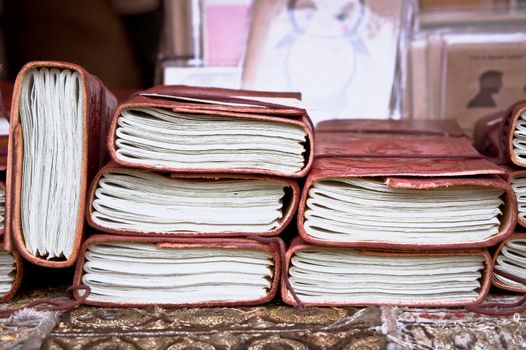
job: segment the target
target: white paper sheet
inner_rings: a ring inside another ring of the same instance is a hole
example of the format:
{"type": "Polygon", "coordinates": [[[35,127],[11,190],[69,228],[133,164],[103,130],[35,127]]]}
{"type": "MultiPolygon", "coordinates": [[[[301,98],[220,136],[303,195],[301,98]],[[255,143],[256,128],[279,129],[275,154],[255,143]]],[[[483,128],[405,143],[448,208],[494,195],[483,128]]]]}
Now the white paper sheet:
{"type": "Polygon", "coordinates": [[[245,168],[264,169],[285,172],[299,172],[305,165],[304,159],[306,135],[303,129],[297,125],[263,120],[218,116],[181,114],[158,108],[134,108],[123,111],[118,123],[116,145],[118,158],[127,161],[162,166],[168,166],[180,168],[187,167],[207,169],[214,168],[245,168]]]}
{"type": "Polygon", "coordinates": [[[25,244],[31,254],[48,259],[68,257],[72,254],[79,212],[82,169],[83,132],[84,127],[82,82],[79,73],[68,70],[41,68],[29,71],[23,80],[20,102],[20,117],[23,136],[24,152],[22,175],[21,204],[21,218],[25,244]]]}
{"type": "Polygon", "coordinates": [[[379,179],[355,178],[339,178],[322,180],[314,183],[309,192],[304,226],[307,233],[316,238],[345,242],[352,241],[380,241],[400,243],[449,243],[481,241],[498,233],[500,222],[501,190],[477,186],[453,187],[427,190],[390,188],[379,179]]]}
{"type": "Polygon", "coordinates": [[[217,248],[160,248],[153,244],[131,243],[103,243],[90,246],[85,257],[83,283],[91,287],[92,292],[87,299],[98,301],[167,304],[177,304],[220,301],[254,300],[265,296],[270,287],[274,268],[272,258],[269,253],[261,250],[217,248]]]}
{"type": "Polygon", "coordinates": [[[480,285],[481,271],[484,267],[484,257],[479,255],[456,255],[439,257],[429,256],[411,256],[367,255],[359,251],[348,249],[308,248],[297,251],[292,258],[289,273],[291,285],[303,302],[321,302],[328,301],[351,302],[442,301],[470,301],[476,298],[480,285]]]}
{"type": "Polygon", "coordinates": [[[182,179],[140,170],[124,169],[114,169],[111,173],[107,173],[100,179],[93,204],[92,220],[96,223],[107,228],[162,232],[192,231],[197,232],[264,232],[278,227],[283,217],[286,184],[278,180],[218,179],[182,179]]]}

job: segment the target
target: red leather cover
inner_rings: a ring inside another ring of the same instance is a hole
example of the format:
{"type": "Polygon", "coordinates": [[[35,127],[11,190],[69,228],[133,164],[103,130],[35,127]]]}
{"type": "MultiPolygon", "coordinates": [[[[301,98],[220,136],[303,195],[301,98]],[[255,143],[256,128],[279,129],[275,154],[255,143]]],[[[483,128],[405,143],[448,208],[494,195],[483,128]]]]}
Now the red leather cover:
{"type": "Polygon", "coordinates": [[[82,238],[84,225],[84,216],[87,190],[89,182],[101,165],[107,161],[107,151],[104,143],[111,116],[115,110],[117,102],[115,98],[97,77],[90,74],[80,66],[70,63],[51,61],[40,61],[26,64],[18,74],[14,87],[10,123],[10,135],[8,161],[6,206],[7,220],[6,226],[10,232],[6,237],[6,246],[9,250],[11,244],[10,240],[11,236],[17,247],[20,254],[31,263],[48,267],[60,268],[73,265],[76,261],[82,238]],[[33,255],[26,249],[21,226],[20,200],[22,171],[23,149],[23,142],[19,111],[19,103],[22,84],[25,75],[31,68],[52,67],[60,69],[68,69],[78,72],[82,79],[82,86],[84,97],[84,125],[82,167],[79,214],[76,228],[75,247],[73,252],[67,260],[61,261],[49,261],[33,255]]]}
{"type": "Polygon", "coordinates": [[[428,250],[487,247],[498,243],[510,235],[516,223],[517,204],[510,185],[505,181],[493,175],[504,175],[506,171],[483,157],[471,145],[468,139],[461,137],[433,136],[418,136],[391,134],[388,137],[368,134],[344,133],[316,133],[316,157],[311,171],[304,186],[298,212],[298,228],[300,236],[307,242],[319,245],[417,250],[424,249],[428,250]],[[469,185],[477,185],[498,188],[505,191],[505,205],[499,233],[488,240],[477,242],[469,242],[450,244],[400,244],[381,241],[361,242],[337,242],[313,238],[307,234],[303,226],[308,193],[313,183],[318,180],[339,177],[380,177],[385,179],[387,185],[394,188],[408,188],[423,189],[469,185]]]}
{"type": "MultiPolygon", "coordinates": [[[[426,251],[412,252],[395,252],[384,250],[361,250],[361,252],[372,255],[383,256],[448,256],[468,254],[475,254],[484,256],[485,260],[485,267],[481,282],[481,286],[478,297],[474,301],[469,303],[463,302],[431,302],[405,302],[391,301],[387,299],[381,303],[364,301],[360,302],[344,303],[327,300],[326,302],[318,303],[312,303],[308,302],[302,303],[306,306],[371,306],[386,305],[401,306],[424,307],[446,307],[465,306],[482,302],[488,293],[491,285],[490,278],[493,266],[490,254],[487,250],[474,249],[472,250],[460,250],[433,252],[426,251]]],[[[281,293],[282,300],[287,304],[295,306],[297,304],[293,298],[289,296],[289,291],[285,282],[289,277],[288,272],[291,260],[295,252],[302,249],[316,247],[305,242],[297,236],[292,242],[286,253],[285,260],[285,269],[282,274],[281,293]]],[[[340,246],[338,249],[345,249],[340,246]]]]}
{"type": "Polygon", "coordinates": [[[86,217],[89,225],[102,232],[130,236],[128,235],[152,237],[237,237],[250,235],[269,236],[275,236],[281,233],[288,225],[296,213],[299,201],[300,194],[300,190],[296,181],[291,179],[267,176],[263,175],[246,175],[240,174],[236,175],[205,173],[200,174],[196,173],[181,174],[177,173],[171,175],[175,178],[185,178],[216,179],[226,178],[245,179],[270,179],[283,182],[292,192],[288,201],[284,201],[284,213],[281,225],[274,229],[263,233],[259,232],[193,232],[189,231],[173,232],[162,232],[136,231],[117,229],[102,226],[96,223],[92,220],[93,206],[92,204],[95,199],[95,193],[97,189],[100,178],[105,174],[110,172],[114,169],[122,167],[111,161],[99,171],[92,182],[88,196],[88,204],[86,207],[86,217]]]}
{"type": "Polygon", "coordinates": [[[169,98],[171,96],[185,96],[191,98],[198,98],[222,102],[243,102],[242,97],[263,97],[300,98],[299,93],[283,93],[196,87],[184,86],[157,86],[139,93],[120,105],[114,115],[108,135],[108,149],[113,160],[123,166],[147,169],[165,172],[191,173],[199,173],[208,172],[213,173],[258,174],[299,178],[307,175],[313,160],[313,127],[309,117],[304,109],[300,109],[261,102],[261,107],[230,106],[196,103],[169,98]],[[300,172],[292,173],[283,173],[269,170],[241,168],[237,169],[226,169],[222,168],[208,169],[184,168],[143,164],[139,161],[132,162],[119,159],[116,153],[116,132],[118,119],[122,111],[132,107],[153,107],[169,109],[175,112],[224,116],[265,120],[270,120],[282,123],[296,124],[302,127],[307,135],[306,156],[305,166],[300,172]]]}
{"type": "MultiPolygon", "coordinates": [[[[231,306],[256,305],[267,303],[272,300],[276,295],[279,281],[281,277],[281,255],[279,245],[279,238],[273,238],[274,242],[267,244],[260,243],[254,240],[243,238],[161,238],[118,236],[112,235],[95,234],[85,241],[80,251],[80,256],[84,257],[87,248],[92,244],[110,242],[152,243],[162,247],[171,248],[221,248],[244,249],[258,249],[270,252],[273,258],[274,264],[274,275],[271,283],[271,287],[266,296],[257,300],[246,300],[234,302],[214,302],[194,304],[163,304],[164,307],[198,307],[231,306]]],[[[141,304],[122,302],[110,303],[86,300],[85,304],[97,306],[112,307],[133,307],[150,306],[159,303],[152,299],[152,304],[141,304]]],[[[78,286],[81,284],[83,272],[84,258],[78,260],[74,278],[74,286],[78,286]]],[[[82,298],[77,289],[73,296],[78,300],[82,298]]]]}
{"type": "MultiPolygon", "coordinates": [[[[509,238],[502,242],[501,242],[493,255],[493,259],[492,261],[494,267],[497,259],[500,254],[502,249],[507,241],[520,238],[526,238],[526,233],[514,232],[509,238]]],[[[511,286],[505,284],[501,282],[494,278],[494,274],[492,274],[492,284],[496,287],[501,289],[515,292],[526,293],[526,288],[511,286]]]]}
{"type": "MultiPolygon", "coordinates": [[[[15,259],[15,277],[10,290],[6,293],[0,296],[0,303],[11,299],[16,293],[21,285],[23,273],[23,263],[20,255],[14,250],[9,253],[11,253],[15,259]]],[[[0,249],[4,249],[0,245],[0,249]]]]}

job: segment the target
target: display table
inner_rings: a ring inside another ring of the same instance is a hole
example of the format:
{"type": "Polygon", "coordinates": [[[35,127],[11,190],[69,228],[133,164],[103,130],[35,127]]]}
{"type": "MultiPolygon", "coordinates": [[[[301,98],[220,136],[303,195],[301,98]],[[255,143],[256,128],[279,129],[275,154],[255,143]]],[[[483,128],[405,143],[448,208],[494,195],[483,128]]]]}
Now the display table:
{"type": "MultiPolygon", "coordinates": [[[[45,349],[75,349],[86,348],[111,349],[318,349],[520,349],[523,342],[525,316],[490,317],[476,314],[460,309],[430,309],[389,307],[347,308],[308,308],[302,311],[277,302],[265,306],[255,307],[167,309],[160,307],[140,308],[100,308],[83,306],[64,312],[46,312],[27,309],[12,317],[0,321],[0,348],[31,349],[41,347],[45,349]]],[[[19,307],[37,299],[68,297],[59,289],[39,289],[21,293],[10,302],[1,305],[0,309],[19,307]]],[[[510,300],[510,296],[493,297],[510,300]]]]}

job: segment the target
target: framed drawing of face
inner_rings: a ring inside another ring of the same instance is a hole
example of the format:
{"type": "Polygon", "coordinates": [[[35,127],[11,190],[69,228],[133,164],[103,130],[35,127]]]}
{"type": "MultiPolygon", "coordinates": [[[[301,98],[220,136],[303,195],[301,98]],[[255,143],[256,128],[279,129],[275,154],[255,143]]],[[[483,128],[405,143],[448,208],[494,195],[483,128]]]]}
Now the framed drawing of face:
{"type": "Polygon", "coordinates": [[[255,2],[251,29],[243,74],[243,87],[252,89],[300,91],[307,106],[311,109],[310,114],[315,122],[329,118],[362,117],[388,117],[396,64],[399,40],[403,9],[408,3],[403,0],[384,1],[374,0],[271,0],[255,2]]]}

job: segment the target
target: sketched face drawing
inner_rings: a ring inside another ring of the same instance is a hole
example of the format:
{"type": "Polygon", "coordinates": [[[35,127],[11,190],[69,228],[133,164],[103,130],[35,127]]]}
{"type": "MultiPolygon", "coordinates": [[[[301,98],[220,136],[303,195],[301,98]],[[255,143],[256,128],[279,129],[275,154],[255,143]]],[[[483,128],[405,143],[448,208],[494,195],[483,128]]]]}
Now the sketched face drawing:
{"type": "Polygon", "coordinates": [[[287,61],[286,75],[291,89],[301,91],[307,99],[326,100],[345,91],[352,80],[355,73],[357,56],[367,54],[360,30],[364,21],[365,7],[364,0],[289,0],[287,8],[287,15],[293,31],[281,42],[287,45],[287,61]]]}
{"type": "Polygon", "coordinates": [[[493,70],[489,70],[482,73],[479,79],[479,91],[476,96],[471,99],[468,104],[467,108],[479,108],[496,107],[496,103],[493,97],[494,94],[498,94],[502,86],[502,73],[498,71],[493,70]]]}
{"type": "Polygon", "coordinates": [[[290,0],[288,4],[288,11],[293,28],[295,32],[312,36],[331,37],[339,37],[352,35],[356,30],[362,20],[365,8],[363,0],[290,0]]]}

